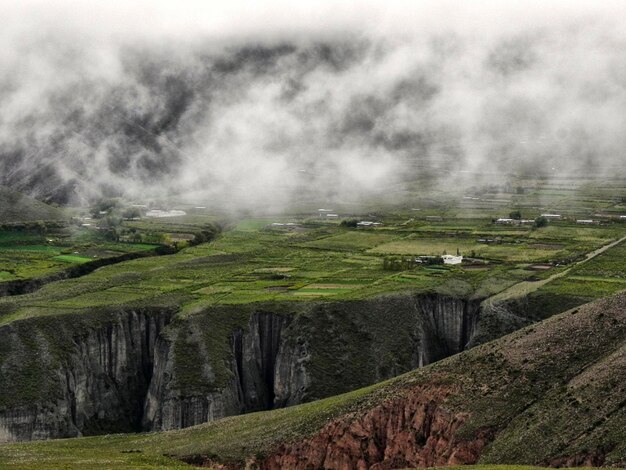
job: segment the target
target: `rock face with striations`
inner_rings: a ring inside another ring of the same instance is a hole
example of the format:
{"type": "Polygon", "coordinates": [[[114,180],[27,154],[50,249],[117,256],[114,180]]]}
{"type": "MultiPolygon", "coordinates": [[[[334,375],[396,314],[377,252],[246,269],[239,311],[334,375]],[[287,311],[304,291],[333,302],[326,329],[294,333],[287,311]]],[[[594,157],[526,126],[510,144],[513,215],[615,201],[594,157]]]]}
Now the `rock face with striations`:
{"type": "Polygon", "coordinates": [[[236,414],[291,405],[340,393],[380,381],[461,351],[470,340],[479,317],[479,302],[437,295],[403,294],[350,302],[304,303],[214,307],[186,318],[175,318],[175,311],[123,311],[35,318],[9,324],[0,328],[0,387],[16,397],[0,401],[0,442],[130,431],[177,429],[236,414]]]}
{"type": "Polygon", "coordinates": [[[3,326],[0,332],[0,342],[15,354],[11,356],[3,355],[0,367],[0,389],[13,396],[3,398],[18,401],[12,406],[4,406],[0,411],[0,441],[9,441],[66,437],[117,431],[136,431],[141,429],[143,399],[152,377],[154,347],[160,333],[170,319],[172,312],[157,312],[129,311],[107,316],[105,324],[88,325],[83,318],[66,318],[67,326],[46,318],[27,329],[21,324],[3,326]],[[24,354],[23,375],[18,377],[20,354],[24,354]],[[28,383],[28,374],[39,374],[28,383]],[[26,388],[40,386],[40,391],[26,388]]]}

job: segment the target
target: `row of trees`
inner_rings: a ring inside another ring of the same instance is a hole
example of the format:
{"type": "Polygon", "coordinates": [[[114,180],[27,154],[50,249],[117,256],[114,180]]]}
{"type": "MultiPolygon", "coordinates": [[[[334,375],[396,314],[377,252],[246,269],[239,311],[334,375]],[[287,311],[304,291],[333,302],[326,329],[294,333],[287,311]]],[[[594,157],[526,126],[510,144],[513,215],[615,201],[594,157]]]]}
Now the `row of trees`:
{"type": "MultiPolygon", "coordinates": [[[[544,227],[548,225],[548,220],[546,217],[540,216],[534,220],[534,226],[538,228],[544,227]]],[[[523,218],[520,210],[515,210],[509,213],[509,218],[510,218],[514,220],[520,220],[523,218]]]]}
{"type": "Polygon", "coordinates": [[[440,256],[436,256],[432,257],[425,257],[418,259],[415,257],[404,258],[406,257],[385,257],[383,260],[383,269],[389,271],[400,271],[409,270],[425,264],[428,265],[439,265],[444,264],[443,258],[440,256]]]}

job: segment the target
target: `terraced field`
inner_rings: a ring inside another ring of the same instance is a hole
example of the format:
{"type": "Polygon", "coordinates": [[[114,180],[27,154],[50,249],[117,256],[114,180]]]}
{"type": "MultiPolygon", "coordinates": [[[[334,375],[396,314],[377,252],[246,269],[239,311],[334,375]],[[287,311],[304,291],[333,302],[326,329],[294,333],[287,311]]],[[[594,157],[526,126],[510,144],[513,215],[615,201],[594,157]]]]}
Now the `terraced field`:
{"type": "Polygon", "coordinates": [[[125,254],[147,252],[154,251],[157,246],[148,244],[118,243],[109,241],[93,230],[79,229],[73,230],[60,228],[44,234],[26,230],[10,230],[0,231],[0,277],[0,281],[24,280],[42,277],[62,271],[73,265],[88,263],[92,261],[119,257],[125,254]]]}
{"type": "MultiPolygon", "coordinates": [[[[586,253],[615,239],[622,231],[621,225],[581,227],[561,221],[543,229],[519,226],[503,227],[493,225],[490,219],[465,219],[455,231],[450,221],[435,222],[416,219],[406,224],[406,214],[400,213],[383,218],[383,226],[367,229],[353,229],[295,216],[290,219],[296,226],[275,226],[277,219],[268,217],[245,220],[225,232],[214,242],[184,249],[178,254],[164,257],[139,259],[103,268],[83,278],[61,282],[30,295],[1,301],[0,308],[11,313],[2,317],[2,322],[40,314],[111,305],[157,303],[166,298],[180,302],[185,313],[216,304],[237,304],[264,301],[304,301],[317,298],[356,299],[391,291],[420,290],[460,295],[488,296],[527,278],[540,278],[551,274],[555,267],[539,273],[531,268],[533,263],[548,263],[547,267],[583,258],[586,253]],[[384,259],[391,256],[410,259],[416,256],[455,253],[457,249],[467,256],[479,259],[479,264],[418,266],[398,271],[385,269],[384,259]],[[476,240],[497,236],[497,242],[486,244],[476,240]]],[[[29,257],[30,262],[41,260],[35,271],[54,269],[60,265],[87,261],[91,248],[80,250],[35,244],[41,241],[30,234],[17,250],[10,250],[18,242],[5,236],[5,255],[29,257]]],[[[568,282],[582,282],[579,276],[594,276],[602,269],[621,269],[614,258],[601,258],[580,271],[571,272],[579,277],[568,282]]],[[[109,244],[97,247],[104,254],[115,254],[115,250],[150,249],[149,245],[109,244]]],[[[594,278],[592,289],[597,289],[599,295],[619,289],[622,284],[594,278]]],[[[3,272],[13,274],[19,270],[4,268],[3,272]]],[[[24,271],[29,264],[19,263],[24,271]]]]}

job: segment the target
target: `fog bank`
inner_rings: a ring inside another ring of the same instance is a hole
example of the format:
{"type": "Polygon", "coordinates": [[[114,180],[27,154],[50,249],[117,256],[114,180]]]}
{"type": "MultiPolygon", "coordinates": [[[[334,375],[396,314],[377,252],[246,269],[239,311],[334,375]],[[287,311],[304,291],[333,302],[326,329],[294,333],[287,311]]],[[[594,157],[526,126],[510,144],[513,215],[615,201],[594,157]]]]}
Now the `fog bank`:
{"type": "Polygon", "coordinates": [[[35,2],[0,3],[0,184],[64,202],[86,202],[101,195],[120,195],[135,199],[172,197],[242,208],[260,205],[278,208],[305,196],[329,200],[358,199],[421,177],[434,176],[444,185],[464,179],[473,184],[482,176],[494,173],[558,175],[583,172],[610,174],[626,165],[626,55],[626,7],[619,2],[551,2],[549,8],[539,2],[299,2],[296,8],[292,2],[182,2],[108,2],[105,6],[76,1],[35,2]]]}

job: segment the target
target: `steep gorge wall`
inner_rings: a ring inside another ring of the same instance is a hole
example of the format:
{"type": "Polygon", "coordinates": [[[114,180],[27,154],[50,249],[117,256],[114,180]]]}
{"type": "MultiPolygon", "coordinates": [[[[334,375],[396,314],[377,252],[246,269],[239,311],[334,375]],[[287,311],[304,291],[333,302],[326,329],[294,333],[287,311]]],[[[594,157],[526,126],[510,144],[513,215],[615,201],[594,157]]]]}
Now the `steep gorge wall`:
{"type": "Polygon", "coordinates": [[[569,294],[544,293],[539,290],[526,295],[499,300],[485,299],[480,306],[480,320],[468,343],[470,348],[504,336],[536,322],[541,321],[554,315],[590,302],[595,299],[569,294]]]}
{"type": "Polygon", "coordinates": [[[385,379],[461,351],[471,338],[479,317],[478,303],[445,296],[405,294],[351,302],[301,303],[290,305],[224,306],[184,318],[176,318],[173,311],[127,311],[104,315],[95,325],[86,319],[100,313],[26,320],[0,328],[0,386],[11,384],[19,399],[0,401],[0,441],[39,439],[128,431],[177,429],[236,414],[291,405],[347,391],[385,379]],[[41,394],[32,393],[28,375],[40,374],[41,394]],[[30,360],[22,360],[20,351],[28,351],[30,360]]]}
{"type": "Polygon", "coordinates": [[[216,376],[217,361],[207,353],[200,331],[192,327],[189,336],[181,338],[185,332],[175,332],[170,339],[162,338],[156,350],[154,375],[146,398],[143,428],[149,430],[177,429],[232,415],[268,409],[285,404],[290,400],[289,391],[306,378],[296,371],[298,361],[293,352],[284,342],[283,333],[290,321],[290,317],[264,312],[255,312],[250,317],[246,328],[236,328],[229,338],[223,338],[229,345],[229,353],[226,358],[226,371],[229,378],[225,384],[220,384],[216,376]],[[195,353],[187,360],[195,361],[199,377],[195,378],[195,385],[178,378],[185,366],[176,355],[178,349],[176,342],[195,341],[197,347],[192,349],[195,353]]]}
{"type": "Polygon", "coordinates": [[[154,350],[157,338],[172,316],[172,312],[166,311],[148,312],[137,310],[111,315],[104,324],[88,325],[83,318],[65,318],[65,325],[48,318],[27,329],[21,324],[4,326],[1,333],[4,350],[12,349],[13,355],[3,354],[0,370],[0,387],[8,396],[3,397],[0,413],[0,441],[12,441],[77,436],[116,431],[140,431],[143,414],[143,399],[152,377],[154,350]]]}
{"type": "MultiPolygon", "coordinates": [[[[155,363],[155,371],[146,402],[144,428],[151,430],[177,429],[236,414],[287,406],[341,393],[380,381],[462,351],[471,338],[479,317],[478,302],[432,294],[428,295],[396,295],[361,301],[309,304],[297,304],[292,312],[269,313],[267,306],[251,314],[245,327],[236,329],[230,337],[224,377],[220,383],[219,363],[206,352],[210,347],[201,333],[203,327],[199,324],[178,332],[160,345],[155,363]],[[180,380],[186,369],[177,356],[181,342],[194,352],[189,358],[199,373],[196,377],[180,380]]],[[[222,312],[225,317],[234,315],[230,308],[222,312]]]]}

